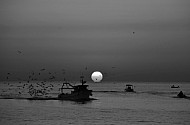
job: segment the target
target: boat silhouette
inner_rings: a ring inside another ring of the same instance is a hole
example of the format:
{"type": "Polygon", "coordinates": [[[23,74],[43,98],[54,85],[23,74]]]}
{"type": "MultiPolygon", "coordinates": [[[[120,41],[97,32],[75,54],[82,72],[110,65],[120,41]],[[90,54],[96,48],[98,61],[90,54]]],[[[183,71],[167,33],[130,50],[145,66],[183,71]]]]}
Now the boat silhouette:
{"type": "Polygon", "coordinates": [[[136,92],[134,90],[134,86],[129,84],[127,84],[125,90],[125,92],[136,92]]]}
{"type": "Polygon", "coordinates": [[[67,100],[78,101],[82,101],[91,100],[93,99],[89,97],[92,96],[92,90],[88,90],[88,85],[85,85],[86,81],[83,80],[84,76],[79,77],[81,78],[80,83],[81,81],[81,85],[75,85],[75,86],[70,84],[70,83],[67,82],[63,83],[62,87],[60,88],[61,92],[58,96],[58,99],[61,100],[67,100]],[[70,89],[72,90],[71,93],[65,93],[64,90],[67,90],[70,89]]]}
{"type": "Polygon", "coordinates": [[[172,85],[171,88],[179,88],[181,87],[177,86],[172,85]]]}

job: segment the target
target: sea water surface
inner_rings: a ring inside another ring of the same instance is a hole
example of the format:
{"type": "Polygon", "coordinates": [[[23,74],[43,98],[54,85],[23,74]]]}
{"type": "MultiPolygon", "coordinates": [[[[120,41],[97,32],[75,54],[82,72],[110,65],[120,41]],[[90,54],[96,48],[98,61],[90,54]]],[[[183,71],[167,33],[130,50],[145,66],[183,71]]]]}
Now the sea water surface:
{"type": "MultiPolygon", "coordinates": [[[[190,96],[190,83],[170,83],[136,82],[128,83],[130,82],[89,83],[89,89],[93,89],[93,95],[92,97],[98,99],[87,102],[59,101],[61,100],[36,100],[16,99],[19,97],[25,98],[30,97],[28,90],[30,84],[36,85],[36,86],[40,85],[40,81],[38,82],[29,83],[22,81],[24,82],[0,82],[0,125],[7,125],[14,124],[21,125],[65,125],[69,124],[80,125],[190,125],[190,100],[181,98],[175,98],[179,91],[183,91],[187,96],[190,96]],[[124,92],[125,84],[131,84],[135,86],[135,93],[130,93],[124,92]],[[173,84],[181,88],[170,88],[173,84]],[[14,99],[5,99],[5,97],[10,97],[14,99]]],[[[45,84],[47,87],[47,92],[46,97],[53,97],[58,95],[62,82],[48,82],[45,84]]]]}

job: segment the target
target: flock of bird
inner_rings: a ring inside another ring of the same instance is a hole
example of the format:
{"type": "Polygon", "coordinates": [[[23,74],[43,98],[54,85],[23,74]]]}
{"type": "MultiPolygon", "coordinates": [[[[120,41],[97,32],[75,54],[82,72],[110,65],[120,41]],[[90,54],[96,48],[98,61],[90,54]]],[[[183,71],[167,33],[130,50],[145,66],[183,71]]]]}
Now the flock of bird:
{"type": "MultiPolygon", "coordinates": [[[[21,80],[20,78],[17,79],[21,81],[16,81],[19,82],[15,84],[15,82],[9,82],[9,79],[10,81],[12,75],[15,75],[12,73],[7,73],[6,80],[8,81],[4,82],[4,86],[8,85],[6,86],[8,87],[1,87],[4,88],[0,90],[1,91],[0,95],[12,95],[11,92],[15,94],[13,95],[21,96],[25,95],[27,93],[31,96],[47,96],[54,88],[54,86],[51,81],[55,81],[57,80],[56,77],[57,72],[49,72],[44,68],[43,68],[38,71],[40,72],[33,72],[35,71],[30,72],[27,78],[21,80]],[[40,76],[46,74],[46,78],[42,80],[41,80],[40,76]],[[18,86],[15,86],[16,85],[18,86]]],[[[61,70],[63,75],[65,74],[65,70],[63,69],[61,70]]]]}

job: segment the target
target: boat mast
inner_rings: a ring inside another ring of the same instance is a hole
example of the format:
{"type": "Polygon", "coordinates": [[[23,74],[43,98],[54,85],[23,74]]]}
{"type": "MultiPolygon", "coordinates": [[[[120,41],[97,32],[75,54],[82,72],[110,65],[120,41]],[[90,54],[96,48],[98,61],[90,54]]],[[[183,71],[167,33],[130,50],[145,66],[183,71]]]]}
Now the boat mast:
{"type": "Polygon", "coordinates": [[[81,78],[81,82],[83,86],[84,84],[87,82],[83,80],[84,76],[79,77],[81,78]]]}

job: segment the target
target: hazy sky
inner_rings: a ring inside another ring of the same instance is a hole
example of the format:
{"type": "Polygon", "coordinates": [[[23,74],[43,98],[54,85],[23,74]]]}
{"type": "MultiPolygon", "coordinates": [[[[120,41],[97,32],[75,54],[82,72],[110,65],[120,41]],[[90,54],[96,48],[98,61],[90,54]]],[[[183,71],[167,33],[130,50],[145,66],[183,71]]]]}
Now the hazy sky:
{"type": "Polygon", "coordinates": [[[49,71],[54,71],[59,72],[63,69],[65,69],[68,79],[77,79],[83,72],[88,78],[93,71],[98,70],[103,73],[105,80],[149,81],[190,81],[190,1],[188,0],[0,0],[0,79],[4,80],[8,72],[15,74],[14,77],[21,78],[25,77],[27,73],[33,71],[38,72],[41,68],[45,68],[49,71]],[[84,69],[87,65],[87,70],[84,69]]]}

